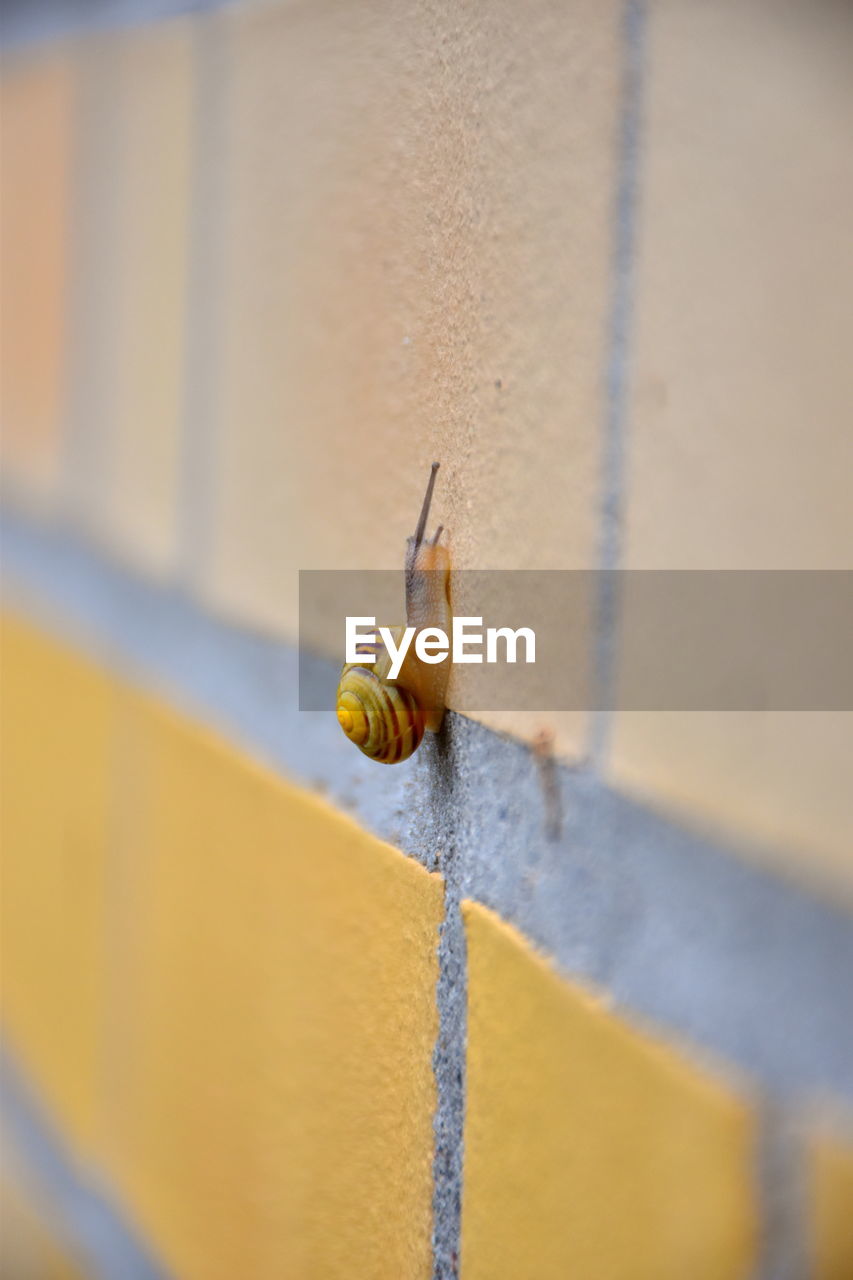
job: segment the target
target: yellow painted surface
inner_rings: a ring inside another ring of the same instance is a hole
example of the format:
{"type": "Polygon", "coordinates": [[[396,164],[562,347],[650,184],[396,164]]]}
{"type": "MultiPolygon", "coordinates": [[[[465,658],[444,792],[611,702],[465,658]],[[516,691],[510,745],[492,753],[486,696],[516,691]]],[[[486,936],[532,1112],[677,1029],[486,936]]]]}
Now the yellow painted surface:
{"type": "Polygon", "coordinates": [[[83,1151],[93,1145],[99,1081],[97,1074],[107,961],[105,942],[105,886],[110,764],[115,744],[116,690],[99,670],[24,623],[7,616],[0,632],[0,726],[2,801],[0,808],[0,958],[2,962],[2,1020],[12,1045],[53,1116],[83,1151]]]}
{"type": "MultiPolygon", "coordinates": [[[[846,124],[853,112],[853,12],[846,6],[767,5],[763,0],[707,5],[698,0],[664,0],[650,6],[635,307],[636,334],[626,459],[626,565],[631,568],[849,568],[853,562],[853,517],[848,478],[853,471],[853,436],[849,428],[853,370],[848,351],[853,311],[853,259],[849,251],[849,211],[853,203],[853,159],[846,124]]],[[[734,835],[778,846],[771,862],[853,902],[853,798],[848,765],[853,756],[853,714],[624,713],[616,719],[611,770],[619,784],[734,835]]]]}
{"type": "Polygon", "coordinates": [[[116,929],[125,946],[114,977],[123,999],[112,1015],[104,1133],[109,1173],[135,1218],[181,1280],[232,1280],[236,1276],[407,1280],[430,1275],[432,1125],[435,1097],[431,1060],[436,1033],[436,950],[443,900],[441,880],[373,838],[318,800],[282,782],[167,711],[140,699],[133,705],[127,748],[116,929]]]}
{"type": "Polygon", "coordinates": [[[52,496],[57,480],[65,385],[65,318],[73,95],[71,60],[61,50],[41,57],[7,60],[0,78],[0,163],[2,167],[2,193],[0,197],[0,428],[4,469],[25,499],[38,500],[52,496]]]}
{"type": "MultiPolygon", "coordinates": [[[[581,10],[541,0],[520,7],[506,1],[464,10],[444,1],[430,9],[414,3],[340,7],[248,7],[226,15],[226,136],[220,149],[227,171],[219,366],[221,451],[210,524],[211,554],[201,575],[204,591],[219,606],[255,625],[295,635],[298,568],[400,568],[432,458],[443,462],[435,515],[446,524],[460,568],[588,567],[595,553],[602,389],[619,89],[621,5],[611,2],[581,10]]],[[[563,748],[576,748],[583,717],[560,717],[563,748]]]]}
{"type": "Polygon", "coordinates": [[[602,1002],[557,976],[518,933],[485,907],[463,902],[469,969],[468,1048],[461,1280],[564,1280],[568,1276],[632,1280],[731,1280],[752,1275],[755,1262],[755,1210],[752,1200],[752,1122],[746,1107],[732,1094],[664,1046],[630,1028],[607,1011],[602,1002]]]}
{"type": "Polygon", "coordinates": [[[811,1161],[811,1222],[813,1233],[812,1251],[814,1256],[816,1280],[848,1280],[853,1273],[853,1147],[829,1138],[822,1138],[814,1143],[811,1161]]]}
{"type": "Polygon", "coordinates": [[[280,781],[214,737],[107,676],[27,624],[7,617],[2,634],[2,909],[3,1020],[11,1044],[61,1134],[107,1177],[131,1219],[181,1278],[215,1280],[236,1275],[413,1279],[430,1275],[437,945],[443,906],[442,881],[313,797],[280,781]]]}

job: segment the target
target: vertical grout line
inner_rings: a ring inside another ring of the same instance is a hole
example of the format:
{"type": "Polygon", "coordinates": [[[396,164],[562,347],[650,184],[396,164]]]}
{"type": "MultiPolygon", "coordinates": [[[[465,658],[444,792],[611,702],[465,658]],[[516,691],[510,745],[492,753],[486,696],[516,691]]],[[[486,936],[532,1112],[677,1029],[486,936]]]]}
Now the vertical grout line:
{"type": "Polygon", "coordinates": [[[433,1280],[455,1280],[459,1272],[465,1093],[467,982],[465,940],[460,905],[462,890],[458,813],[461,799],[455,785],[460,763],[453,742],[455,717],[450,713],[437,741],[421,748],[421,771],[415,784],[416,794],[411,816],[409,847],[429,869],[440,872],[444,880],[444,915],[439,929],[436,995],[438,1029],[432,1058],[436,1089],[436,1108],[434,1118],[432,1228],[433,1280]]]}
{"type": "Polygon", "coordinates": [[[807,1280],[813,1273],[809,1252],[806,1200],[803,1172],[803,1137],[780,1103],[767,1099],[759,1109],[758,1122],[759,1129],[756,1169],[759,1227],[759,1249],[756,1280],[807,1280]]]}
{"type": "Polygon", "coordinates": [[[587,754],[596,770],[602,765],[611,730],[619,607],[618,573],[623,555],[625,460],[628,411],[629,367],[632,328],[636,230],[638,203],[641,120],[643,102],[647,0],[626,0],[622,21],[624,63],[618,146],[618,177],[615,200],[611,268],[611,294],[606,343],[605,411],[595,632],[593,639],[593,701],[587,754]]]}
{"type": "Polygon", "coordinates": [[[438,949],[439,973],[436,991],[440,1027],[432,1060],[437,1084],[437,1104],[434,1122],[433,1195],[433,1280],[455,1280],[459,1273],[465,1094],[466,1083],[467,969],[464,931],[460,907],[461,896],[458,875],[452,867],[445,879],[445,915],[441,925],[438,949]]]}

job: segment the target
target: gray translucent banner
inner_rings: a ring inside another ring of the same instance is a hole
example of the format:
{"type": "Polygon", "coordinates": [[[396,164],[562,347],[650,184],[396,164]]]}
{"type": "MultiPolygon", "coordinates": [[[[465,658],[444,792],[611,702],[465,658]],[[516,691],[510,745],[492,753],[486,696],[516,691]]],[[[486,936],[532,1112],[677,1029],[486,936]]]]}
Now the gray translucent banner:
{"type": "MultiPolygon", "coordinates": [[[[525,644],[518,644],[518,661],[452,666],[450,702],[460,712],[512,710],[543,711],[598,709],[649,710],[853,710],[853,571],[599,571],[459,571],[451,578],[454,615],[482,618],[482,629],[531,627],[536,637],[534,665],[523,661],[525,644]],[[614,617],[615,631],[601,638],[598,617],[614,617]]],[[[346,616],[375,616],[378,625],[395,626],[406,622],[402,571],[301,571],[300,575],[300,709],[333,710],[339,665],[344,661],[346,616]]]]}

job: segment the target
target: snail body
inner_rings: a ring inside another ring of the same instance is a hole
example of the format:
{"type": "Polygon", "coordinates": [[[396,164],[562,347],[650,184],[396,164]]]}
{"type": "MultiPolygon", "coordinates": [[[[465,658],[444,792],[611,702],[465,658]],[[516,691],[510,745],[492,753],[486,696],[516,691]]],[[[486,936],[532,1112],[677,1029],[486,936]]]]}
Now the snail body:
{"type": "MultiPolygon", "coordinates": [[[[365,663],[346,663],[342,670],[336,698],[338,720],[344,732],[364,754],[379,762],[391,764],[408,758],[419,746],[425,731],[438,732],[443,722],[449,663],[424,663],[411,646],[395,680],[390,678],[391,659],[385,646],[379,638],[373,643],[360,644],[357,652],[364,655],[365,663]]],[[[449,594],[450,560],[448,549],[439,542],[443,529],[440,525],[431,539],[424,538],[438,465],[434,462],[415,533],[408,538],[404,565],[407,626],[420,630],[437,627],[448,633],[452,622],[449,594]]],[[[398,646],[405,627],[392,629],[393,643],[398,646]]]]}

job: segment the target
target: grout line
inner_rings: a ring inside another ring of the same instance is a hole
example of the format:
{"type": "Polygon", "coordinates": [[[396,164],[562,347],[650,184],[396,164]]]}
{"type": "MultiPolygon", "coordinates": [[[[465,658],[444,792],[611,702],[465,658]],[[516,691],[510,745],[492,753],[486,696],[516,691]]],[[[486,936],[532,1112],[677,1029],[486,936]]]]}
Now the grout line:
{"type": "Polygon", "coordinates": [[[87,34],[149,25],[162,21],[202,14],[232,5],[236,0],[72,0],[4,0],[0,10],[0,43],[6,52],[25,50],[87,34]]]}
{"type": "Polygon", "coordinates": [[[104,1195],[70,1156],[63,1139],[49,1119],[8,1047],[4,1045],[0,1051],[0,1103],[13,1148],[12,1155],[22,1167],[20,1172],[76,1254],[84,1255],[93,1270],[93,1280],[168,1280],[168,1275],[108,1196],[104,1195]]]}
{"type": "Polygon", "coordinates": [[[618,178],[614,211],[611,300],[606,343],[608,349],[605,389],[604,451],[602,473],[597,614],[593,654],[594,706],[598,709],[591,715],[588,754],[595,768],[601,769],[611,733],[619,610],[618,571],[622,562],[628,416],[629,375],[633,316],[636,227],[637,222],[641,131],[645,64],[646,0],[626,0],[623,16],[624,75],[618,147],[618,178]]]}
{"type": "Polygon", "coordinates": [[[433,1059],[437,1088],[437,1103],[434,1121],[433,1200],[433,1280],[455,1280],[459,1271],[461,1247],[461,1212],[464,1158],[464,1124],[466,1089],[467,975],[467,960],[457,875],[446,872],[445,917],[441,926],[438,954],[439,970],[437,993],[439,1028],[433,1059]]]}
{"type": "Polygon", "coordinates": [[[439,1026],[433,1056],[433,1067],[436,1083],[436,1109],[434,1118],[433,1193],[433,1280],[457,1280],[460,1257],[466,1071],[467,966],[464,932],[460,906],[462,891],[461,863],[463,852],[457,818],[459,809],[454,787],[462,764],[455,748],[454,719],[448,715],[440,737],[421,748],[432,755],[418,781],[422,793],[410,837],[414,852],[445,880],[445,910],[438,939],[438,976],[436,994],[439,1026]]]}
{"type": "Polygon", "coordinates": [[[757,1193],[760,1232],[757,1280],[809,1280],[813,1272],[809,1256],[806,1193],[804,1182],[803,1134],[781,1105],[768,1096],[758,1110],[758,1144],[756,1165],[757,1193]]]}
{"type": "MultiPolygon", "coordinates": [[[[853,1104],[853,1034],[845,976],[853,970],[853,921],[849,905],[826,892],[822,899],[760,865],[773,862],[773,851],[726,845],[618,792],[590,772],[559,765],[553,770],[563,828],[553,832],[540,767],[528,747],[450,712],[445,733],[427,741],[410,761],[393,769],[379,768],[355,751],[329,715],[298,711],[296,647],[217,620],[184,596],[120,568],[66,533],[35,528],[7,515],[0,523],[8,600],[19,612],[81,648],[121,677],[167,698],[177,709],[223,733],[233,744],[301,785],[320,790],[364,827],[445,876],[449,886],[446,936],[441,939],[442,984],[465,955],[454,914],[459,896],[481,901],[519,929],[567,975],[606,991],[623,1014],[737,1068],[776,1096],[794,1098],[828,1095],[853,1104]]],[[[462,1021],[446,1002],[452,993],[442,986],[442,1035],[455,1035],[455,1062],[461,1062],[462,1021]]],[[[453,1113],[457,1144],[461,1143],[462,1102],[453,1113]]]]}

